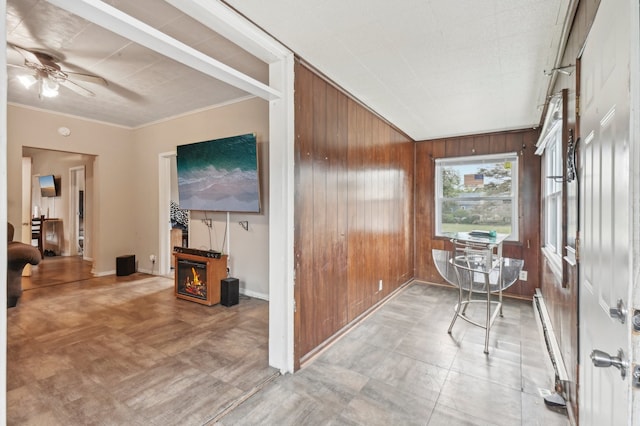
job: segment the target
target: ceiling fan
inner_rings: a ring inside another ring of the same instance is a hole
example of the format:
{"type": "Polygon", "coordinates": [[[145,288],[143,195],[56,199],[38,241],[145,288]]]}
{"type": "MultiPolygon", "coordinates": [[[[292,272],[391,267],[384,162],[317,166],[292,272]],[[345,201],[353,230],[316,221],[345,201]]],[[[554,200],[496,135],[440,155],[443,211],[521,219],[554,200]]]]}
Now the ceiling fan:
{"type": "Polygon", "coordinates": [[[18,76],[19,80],[27,89],[37,84],[39,98],[57,96],[60,84],[83,96],[90,97],[95,96],[95,93],[79,84],[73,80],[79,80],[104,86],[109,85],[104,78],[94,75],[74,72],[61,69],[57,59],[53,56],[47,53],[40,51],[27,49],[11,43],[7,44],[21,54],[24,59],[24,65],[7,64],[8,66],[21,69],[26,72],[18,76]]]}

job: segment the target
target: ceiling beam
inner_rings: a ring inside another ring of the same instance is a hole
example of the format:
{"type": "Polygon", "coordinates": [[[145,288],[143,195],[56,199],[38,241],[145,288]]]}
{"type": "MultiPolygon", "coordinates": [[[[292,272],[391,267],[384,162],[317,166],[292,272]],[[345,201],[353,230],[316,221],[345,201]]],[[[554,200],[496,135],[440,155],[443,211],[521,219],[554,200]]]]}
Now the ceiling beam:
{"type": "Polygon", "coordinates": [[[183,43],[99,0],[46,0],[52,4],[143,46],[196,70],[268,101],[279,99],[282,96],[280,92],[218,61],[183,43]]]}
{"type": "Polygon", "coordinates": [[[269,64],[277,62],[290,53],[288,49],[230,7],[218,0],[164,0],[188,16],[206,26],[231,41],[251,54],[269,64]]]}

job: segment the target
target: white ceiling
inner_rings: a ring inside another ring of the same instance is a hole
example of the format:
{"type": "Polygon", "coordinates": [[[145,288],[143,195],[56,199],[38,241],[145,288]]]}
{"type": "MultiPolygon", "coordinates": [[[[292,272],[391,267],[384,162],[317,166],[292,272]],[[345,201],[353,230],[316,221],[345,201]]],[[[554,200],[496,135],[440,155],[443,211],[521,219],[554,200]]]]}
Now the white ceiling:
{"type": "MultiPolygon", "coordinates": [[[[232,6],[372,109],[416,140],[538,126],[551,77],[544,73],[559,65],[556,58],[573,0],[296,0],[225,0],[232,6]]],[[[15,81],[16,70],[9,68],[9,101],[134,127],[191,111],[248,97],[248,93],[184,66],[49,4],[44,0],[7,0],[7,37],[9,42],[46,51],[60,58],[63,69],[100,75],[110,82],[108,87],[90,87],[96,94],[96,98],[84,98],[70,90],[53,99],[39,100],[36,91],[27,91],[15,81]]],[[[263,83],[268,83],[268,68],[266,64],[161,0],[111,0],[105,2],[263,83]]],[[[21,57],[12,49],[8,49],[9,63],[20,63],[21,57]]]]}

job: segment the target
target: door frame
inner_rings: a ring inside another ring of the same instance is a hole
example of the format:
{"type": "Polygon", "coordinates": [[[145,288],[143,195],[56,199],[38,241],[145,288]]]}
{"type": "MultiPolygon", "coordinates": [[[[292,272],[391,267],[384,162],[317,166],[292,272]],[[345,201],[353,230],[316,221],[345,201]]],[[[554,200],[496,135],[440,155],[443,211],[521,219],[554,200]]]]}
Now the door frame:
{"type": "MultiPolygon", "coordinates": [[[[81,186],[85,193],[83,200],[83,212],[86,212],[86,170],[84,165],[69,168],[69,208],[68,212],[69,234],[69,255],[72,256],[78,255],[78,242],[80,238],[78,214],[79,206],[79,202],[78,191],[81,186]],[[79,184],[79,177],[81,177],[82,185],[79,184]]],[[[85,234],[84,237],[86,240],[86,225],[84,230],[85,234]]],[[[83,259],[85,251],[83,248],[83,259]]],[[[87,243],[83,242],[83,247],[87,243]]]]}
{"type": "MultiPolygon", "coordinates": [[[[632,278],[629,299],[632,304],[630,315],[634,315],[634,310],[640,310],[640,6],[637,0],[630,0],[630,52],[629,56],[630,76],[629,88],[630,92],[630,152],[629,165],[632,171],[631,182],[631,221],[632,243],[631,274],[632,278]]],[[[631,332],[631,342],[632,352],[630,353],[631,365],[640,364],[640,335],[631,332]]],[[[631,398],[630,416],[633,423],[638,423],[640,419],[640,400],[637,396],[631,398]]],[[[639,391],[632,388],[632,393],[639,391]]]]}
{"type": "Polygon", "coordinates": [[[171,190],[171,159],[177,155],[176,151],[163,152],[158,154],[159,163],[158,168],[159,189],[158,198],[159,202],[158,207],[158,234],[159,238],[158,245],[159,250],[157,258],[158,268],[157,273],[160,275],[168,275],[171,271],[171,263],[169,260],[171,252],[170,241],[170,212],[171,190]]]}
{"type": "MultiPolygon", "coordinates": [[[[0,91],[0,130],[0,150],[4,155],[0,155],[0,170],[4,171],[0,176],[0,193],[5,194],[4,199],[0,204],[0,223],[6,223],[8,218],[8,209],[6,196],[8,187],[7,184],[7,151],[8,147],[7,140],[7,89],[0,91]]],[[[7,339],[6,290],[0,293],[0,304],[5,311],[0,317],[0,360],[0,413],[5,413],[0,415],[0,423],[6,424],[6,412],[7,376],[6,372],[7,362],[7,339]]],[[[6,52],[0,55],[0,81],[6,89],[7,82],[7,56],[6,52]]],[[[7,271],[7,244],[2,244],[0,251],[0,276],[6,277],[7,271]]],[[[4,23],[0,26],[3,30],[0,33],[0,43],[6,46],[6,31],[4,23]]],[[[0,0],[0,15],[6,17],[6,0],[0,0]]],[[[7,235],[6,226],[0,226],[0,239],[6,242],[7,235]]]]}
{"type": "MultiPolygon", "coordinates": [[[[23,156],[22,159],[22,220],[19,237],[22,242],[26,244],[31,244],[31,225],[32,193],[32,158],[23,156]]],[[[16,232],[14,236],[14,240],[18,240],[18,230],[15,229],[16,232]]],[[[30,264],[27,264],[26,269],[30,270],[30,264]]]]}

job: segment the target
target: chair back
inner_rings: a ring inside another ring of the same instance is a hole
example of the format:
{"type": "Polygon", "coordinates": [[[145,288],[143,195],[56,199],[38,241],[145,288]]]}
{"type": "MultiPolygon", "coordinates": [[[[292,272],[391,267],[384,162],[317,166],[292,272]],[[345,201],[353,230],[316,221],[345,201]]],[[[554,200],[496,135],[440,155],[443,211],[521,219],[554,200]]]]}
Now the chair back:
{"type": "Polygon", "coordinates": [[[454,268],[457,280],[457,285],[464,290],[480,293],[484,293],[494,291],[498,289],[497,285],[499,278],[499,267],[493,266],[491,249],[486,248],[475,248],[467,246],[463,247],[456,247],[454,252],[456,255],[451,257],[449,261],[454,268]],[[491,288],[494,286],[495,290],[491,288]]]}
{"type": "Polygon", "coordinates": [[[39,217],[35,217],[31,219],[31,241],[33,245],[37,246],[37,247],[40,252],[42,256],[44,252],[44,240],[43,229],[45,217],[42,215],[39,217]]]}

